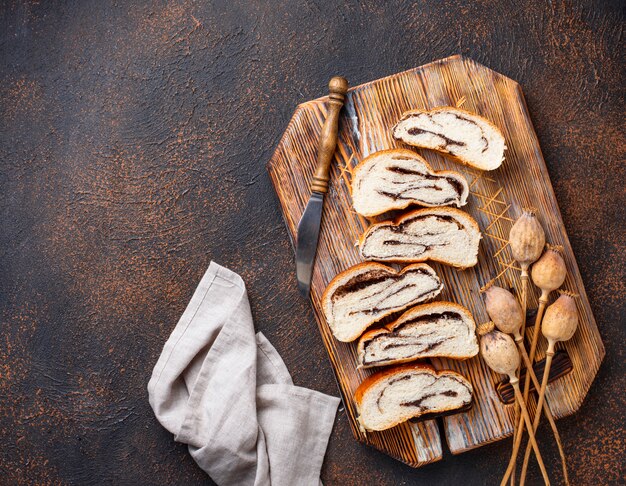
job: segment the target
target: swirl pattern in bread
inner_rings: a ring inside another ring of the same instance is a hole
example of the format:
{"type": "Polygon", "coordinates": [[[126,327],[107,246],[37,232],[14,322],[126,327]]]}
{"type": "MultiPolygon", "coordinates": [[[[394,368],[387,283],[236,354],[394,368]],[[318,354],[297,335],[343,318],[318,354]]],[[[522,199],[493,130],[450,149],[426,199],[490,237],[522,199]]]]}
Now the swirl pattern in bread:
{"type": "Polygon", "coordinates": [[[475,220],[466,213],[455,208],[427,208],[407,213],[395,221],[388,221],[372,225],[362,236],[359,243],[361,256],[367,260],[405,262],[419,262],[431,260],[462,268],[474,266],[477,262],[478,247],[481,236],[479,228],[475,220]]]}
{"type": "Polygon", "coordinates": [[[466,203],[469,192],[467,181],[461,174],[451,171],[434,172],[424,158],[413,152],[403,149],[379,151],[367,157],[355,167],[352,183],[352,193],[353,205],[356,212],[367,217],[375,216],[391,210],[403,209],[413,204],[429,207],[434,207],[451,205],[462,206],[466,203]]]}
{"type": "Polygon", "coordinates": [[[476,355],[479,349],[475,332],[476,326],[471,313],[463,306],[450,302],[441,301],[412,307],[395,321],[380,329],[374,329],[363,334],[358,343],[358,362],[361,367],[383,366],[402,363],[419,359],[434,357],[444,357],[456,359],[466,359],[476,355]]]}
{"type": "Polygon", "coordinates": [[[481,170],[492,170],[498,168],[504,160],[505,140],[501,131],[492,123],[483,117],[455,107],[440,107],[429,111],[423,110],[414,110],[404,113],[399,122],[392,128],[392,134],[395,139],[416,147],[431,149],[451,156],[463,163],[481,170]]]}
{"type": "Polygon", "coordinates": [[[358,419],[362,428],[368,431],[378,431],[387,429],[413,418],[428,414],[439,414],[464,408],[471,404],[473,389],[469,381],[458,373],[448,370],[437,372],[432,366],[421,364],[407,364],[378,372],[365,379],[355,391],[355,400],[359,415],[358,419]]]}
{"type": "Polygon", "coordinates": [[[399,272],[394,269],[378,263],[363,263],[352,267],[336,276],[328,285],[322,297],[322,308],[327,322],[334,336],[340,341],[349,342],[358,338],[366,328],[390,314],[401,311],[411,306],[433,298],[441,292],[443,285],[433,269],[425,264],[409,265],[399,272]]]}

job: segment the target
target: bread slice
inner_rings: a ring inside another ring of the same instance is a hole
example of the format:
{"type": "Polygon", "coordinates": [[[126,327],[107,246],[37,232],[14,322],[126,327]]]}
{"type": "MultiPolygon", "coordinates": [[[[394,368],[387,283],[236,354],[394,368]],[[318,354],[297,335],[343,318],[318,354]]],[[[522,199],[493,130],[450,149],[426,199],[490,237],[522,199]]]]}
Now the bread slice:
{"type": "Polygon", "coordinates": [[[448,154],[464,164],[483,170],[492,170],[498,168],[504,160],[505,140],[501,131],[492,123],[483,117],[455,107],[440,107],[429,111],[421,110],[414,110],[404,113],[398,123],[393,127],[392,132],[393,137],[415,147],[431,149],[448,154]]]}
{"type": "Polygon", "coordinates": [[[466,204],[469,191],[468,183],[461,174],[451,171],[434,172],[424,158],[413,152],[403,149],[379,151],[367,157],[355,167],[352,183],[352,191],[353,205],[356,212],[367,217],[375,216],[390,210],[403,209],[412,204],[430,207],[451,205],[462,206],[466,204]]]}
{"type": "Polygon", "coordinates": [[[426,414],[432,415],[465,408],[472,402],[473,387],[468,380],[458,373],[448,370],[437,372],[431,365],[417,364],[406,364],[373,374],[362,382],[355,392],[355,400],[359,415],[359,421],[362,428],[368,431],[378,431],[388,429],[410,419],[426,414]]]}
{"type": "Polygon", "coordinates": [[[440,301],[414,307],[407,311],[395,321],[383,328],[368,331],[360,338],[357,349],[359,366],[364,368],[402,363],[419,359],[434,357],[444,357],[458,359],[465,359],[475,356],[479,350],[475,331],[476,327],[472,315],[464,306],[450,302],[440,301]]]}
{"type": "Polygon", "coordinates": [[[366,328],[388,315],[433,298],[441,292],[443,284],[431,267],[425,264],[409,265],[399,272],[394,269],[378,263],[363,263],[352,267],[336,276],[328,285],[322,297],[322,308],[327,322],[335,337],[341,342],[349,342],[358,338],[366,328]]]}
{"type": "Polygon", "coordinates": [[[406,262],[418,262],[431,260],[462,268],[474,266],[477,262],[478,247],[481,236],[478,225],[474,219],[466,213],[455,208],[426,208],[407,213],[395,221],[388,221],[372,225],[361,237],[359,243],[361,256],[367,260],[406,262]]]}

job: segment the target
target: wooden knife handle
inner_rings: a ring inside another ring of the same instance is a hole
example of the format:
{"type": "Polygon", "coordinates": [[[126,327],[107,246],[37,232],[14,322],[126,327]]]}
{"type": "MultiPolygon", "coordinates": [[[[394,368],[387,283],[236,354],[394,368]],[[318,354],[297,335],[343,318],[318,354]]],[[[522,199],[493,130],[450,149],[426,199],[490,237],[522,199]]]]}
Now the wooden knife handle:
{"type": "Polygon", "coordinates": [[[336,147],[338,135],[338,126],[339,116],[348,88],[348,82],[345,78],[337,76],[332,78],[329,83],[329,88],[328,115],[323,127],[321,136],[318,147],[317,164],[316,171],[313,177],[311,187],[312,191],[324,194],[328,191],[329,172],[330,166],[336,147]]]}

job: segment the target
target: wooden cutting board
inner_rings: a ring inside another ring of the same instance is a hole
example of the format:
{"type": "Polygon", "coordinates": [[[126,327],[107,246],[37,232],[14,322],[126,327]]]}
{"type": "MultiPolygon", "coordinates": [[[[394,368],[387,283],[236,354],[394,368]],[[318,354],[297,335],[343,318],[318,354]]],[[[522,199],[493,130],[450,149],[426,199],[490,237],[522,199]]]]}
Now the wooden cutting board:
{"type": "MultiPolygon", "coordinates": [[[[353,432],[357,440],[370,445],[415,468],[442,458],[442,446],[438,426],[434,420],[403,424],[387,431],[364,434],[358,428],[353,394],[363,379],[374,371],[356,369],[356,343],[341,343],[334,338],[321,313],[320,299],[327,284],[336,274],[362,261],[355,246],[359,236],[371,222],[353,212],[349,189],[352,168],[366,156],[379,150],[402,146],[390,137],[390,129],[404,111],[417,108],[426,109],[447,105],[459,105],[492,121],[503,131],[507,143],[506,160],[498,170],[480,173],[426,150],[419,151],[436,170],[451,169],[464,173],[470,185],[469,203],[463,208],[475,218],[482,230],[478,266],[462,271],[438,264],[430,264],[444,281],[445,289],[438,299],[456,301],[471,310],[477,323],[487,321],[487,316],[479,289],[496,276],[499,286],[520,288],[519,274],[507,243],[510,228],[524,206],[536,207],[549,243],[563,245],[568,277],[563,287],[579,293],[580,325],[575,337],[560,348],[567,350],[574,370],[548,387],[547,398],[555,418],[571,415],[579,408],[596,374],[605,352],[561,217],[549,177],[520,86],[514,81],[471,60],[457,55],[350,89],[341,117],[337,149],[331,172],[331,184],[327,195],[312,283],[311,298],[317,322],[337,379],[353,432]]],[[[310,195],[310,183],[315,166],[317,145],[326,115],[325,97],[298,106],[267,167],[279,199],[290,237],[294,242],[297,225],[310,195]]],[[[446,359],[432,359],[435,368],[456,370],[471,380],[475,390],[474,407],[468,412],[442,418],[447,444],[452,453],[459,453],[512,435],[514,406],[503,404],[494,387],[503,379],[489,370],[479,357],[460,362],[446,359]]],[[[537,306],[538,290],[531,287],[528,306],[531,313],[537,306]]],[[[544,358],[546,343],[541,336],[539,358],[544,358]]]]}

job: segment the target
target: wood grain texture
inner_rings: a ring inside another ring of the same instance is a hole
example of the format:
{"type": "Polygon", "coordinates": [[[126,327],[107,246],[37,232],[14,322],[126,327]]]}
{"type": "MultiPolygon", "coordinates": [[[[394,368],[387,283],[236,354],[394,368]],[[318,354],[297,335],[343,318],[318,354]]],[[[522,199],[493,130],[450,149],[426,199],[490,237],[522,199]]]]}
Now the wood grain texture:
{"type": "MultiPolygon", "coordinates": [[[[0,3],[0,249],[0,313],[3,329],[0,341],[0,483],[15,485],[49,484],[198,485],[214,484],[155,418],[147,401],[146,383],[163,346],[211,259],[241,274],[246,283],[256,327],[277,348],[296,384],[337,396],[337,386],[310,304],[297,293],[292,249],[276,195],[265,168],[298,103],[325,95],[329,78],[339,72],[356,85],[460,52],[521,83],[607,353],[580,412],[559,421],[573,485],[618,484],[626,474],[623,456],[626,440],[623,412],[626,407],[626,385],[626,295],[624,95],[626,80],[622,53],[625,14],[622,0],[556,0],[448,2],[439,0],[252,1],[142,0],[137,2],[58,0],[6,0],[0,3]]],[[[407,485],[472,486],[498,483],[509,457],[511,438],[452,457],[443,444],[443,460],[415,470],[353,439],[347,413],[338,412],[321,474],[324,485],[407,485]]],[[[558,474],[558,455],[549,432],[540,426],[542,453],[558,474]]],[[[529,485],[542,482],[535,464],[531,463],[529,485]]]]}
{"type": "MultiPolygon", "coordinates": [[[[574,339],[564,344],[573,364],[573,371],[550,385],[547,398],[554,416],[558,418],[574,413],[580,407],[604,356],[604,350],[567,235],[520,86],[514,81],[462,56],[453,56],[440,61],[356,87],[349,92],[341,121],[338,145],[332,170],[330,191],[327,196],[312,284],[311,298],[318,325],[336,375],[355,437],[414,467],[441,459],[441,444],[435,421],[403,425],[384,432],[363,434],[357,426],[353,393],[363,379],[373,370],[356,370],[356,344],[336,342],[322,316],[320,299],[326,285],[336,274],[361,261],[354,243],[370,223],[351,209],[350,188],[351,169],[361,160],[375,151],[403,145],[391,139],[390,129],[404,111],[415,108],[428,109],[440,106],[461,104],[463,108],[486,117],[503,131],[508,147],[504,164],[495,171],[481,173],[426,150],[420,152],[436,170],[455,169],[467,176],[471,192],[466,210],[477,220],[483,234],[477,267],[463,271],[437,264],[432,265],[446,284],[440,299],[455,301],[467,307],[479,323],[487,318],[479,288],[495,277],[501,286],[520,288],[519,273],[506,242],[510,228],[525,206],[536,206],[548,243],[564,245],[568,276],[563,288],[579,292],[580,327],[574,339]]],[[[293,240],[297,224],[310,194],[309,187],[315,160],[315,150],[326,112],[325,97],[299,106],[267,167],[278,195],[289,234],[293,240]]],[[[490,371],[479,357],[462,362],[445,359],[432,359],[434,367],[452,369],[471,379],[475,389],[474,406],[470,411],[443,418],[447,443],[452,453],[459,453],[512,435],[513,407],[502,403],[495,390],[501,378],[490,371]]],[[[537,307],[537,293],[530,291],[529,310],[537,307]]]]}

